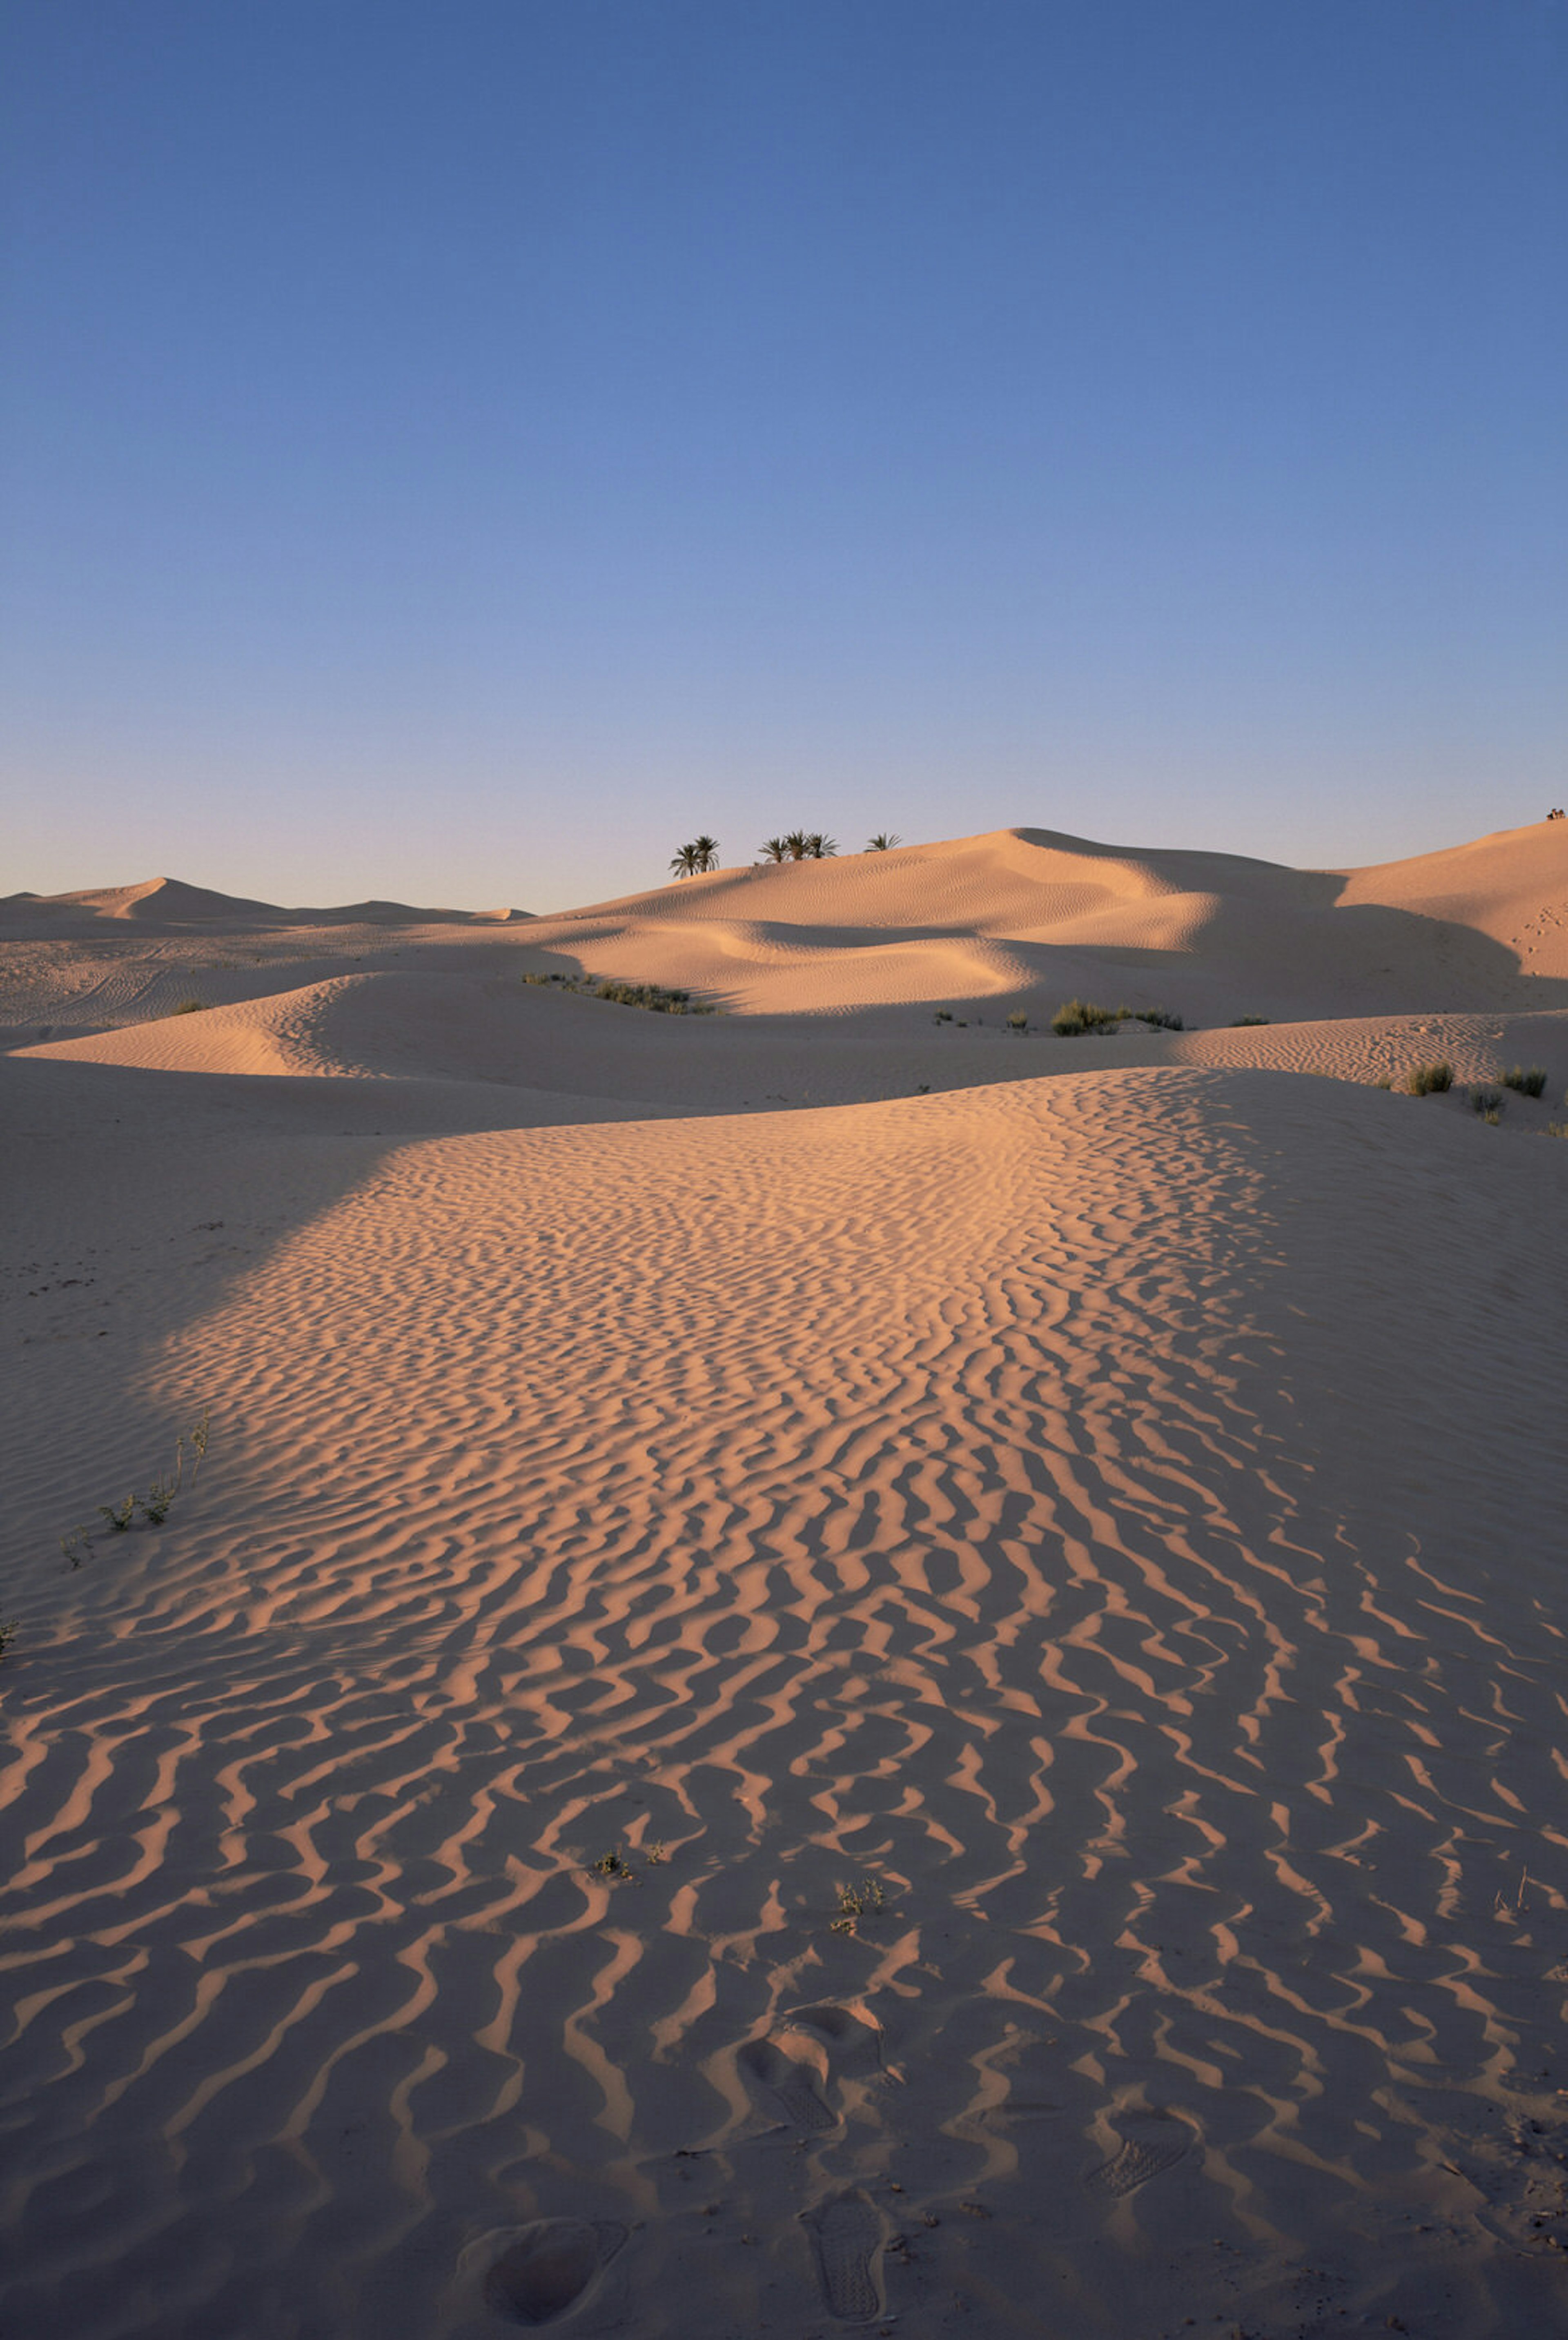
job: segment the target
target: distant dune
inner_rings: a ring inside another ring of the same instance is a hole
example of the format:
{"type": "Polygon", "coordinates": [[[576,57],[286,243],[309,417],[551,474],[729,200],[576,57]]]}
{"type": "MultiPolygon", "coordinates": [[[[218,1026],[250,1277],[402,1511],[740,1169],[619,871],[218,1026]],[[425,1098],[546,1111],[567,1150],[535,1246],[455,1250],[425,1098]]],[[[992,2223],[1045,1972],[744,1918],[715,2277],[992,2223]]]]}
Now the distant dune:
{"type": "Polygon", "coordinates": [[[506,908],[473,913],[440,909],[417,909],[403,904],[374,900],[327,908],[289,908],[190,885],[176,879],[158,878],[130,886],[81,890],[49,896],[23,892],[0,898],[0,934],[64,928],[71,930],[99,921],[132,921],[143,927],[173,931],[220,924],[242,927],[287,926],[423,925],[475,918],[492,922],[526,918],[529,913],[506,908]]]}
{"type": "Polygon", "coordinates": [[[895,2329],[910,2340],[1394,2329],[1449,2340],[1560,2330],[1568,2231],[1568,1449],[1560,1421],[1568,1363],[1568,822],[1364,870],[1305,873],[1235,856],[1118,849],[1036,828],[693,879],[548,918],[364,904],[294,912],[166,880],[0,904],[4,1354],[13,1462],[0,1587],[12,1853],[0,1890],[11,2018],[0,2090],[10,2149],[0,2327],[83,2340],[481,2340],[521,2326],[621,2340],[895,2329]],[[1058,1037],[1051,1016],[1073,994],[1182,1018],[1058,1037]],[[1411,1072],[1441,1061],[1453,1086],[1413,1096],[1411,1072]]]}

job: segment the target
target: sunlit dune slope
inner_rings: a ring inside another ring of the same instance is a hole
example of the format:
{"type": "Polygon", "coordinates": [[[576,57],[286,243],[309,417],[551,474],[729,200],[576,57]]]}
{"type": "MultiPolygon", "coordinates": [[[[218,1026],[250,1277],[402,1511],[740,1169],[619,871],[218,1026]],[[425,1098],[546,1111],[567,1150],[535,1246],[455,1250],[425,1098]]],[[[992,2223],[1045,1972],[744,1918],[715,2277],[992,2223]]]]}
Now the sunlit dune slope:
{"type": "Polygon", "coordinates": [[[5,977],[0,1020],[15,1046],[166,1016],[186,992],[230,1012],[262,996],[307,988],[359,965],[382,975],[466,975],[476,982],[531,969],[617,977],[690,989],[739,1016],[866,1019],[879,1010],[950,1007],[995,1021],[1019,1011],[1039,1025],[1069,996],[1162,1008],[1193,1026],[1228,1026],[1244,1014],[1290,1021],[1568,1007],[1568,823],[1543,823],[1414,860],[1350,872],[1305,872],[1225,854],[1119,850],[1032,828],[809,863],[723,870],[568,914],[452,913],[369,902],[330,911],[284,911],[167,882],[0,906],[5,977]]]}
{"type": "Polygon", "coordinates": [[[1033,828],[819,862],[723,870],[536,925],[530,941],[569,948],[599,968],[708,987],[757,1013],[903,1002],[1130,993],[1135,1006],[1150,995],[1196,1021],[1226,1021],[1243,1012],[1297,1016],[1523,1006],[1542,981],[1568,983],[1568,824],[1543,823],[1423,859],[1352,873],[1305,872],[1225,854],[1118,850],[1033,828]]]}

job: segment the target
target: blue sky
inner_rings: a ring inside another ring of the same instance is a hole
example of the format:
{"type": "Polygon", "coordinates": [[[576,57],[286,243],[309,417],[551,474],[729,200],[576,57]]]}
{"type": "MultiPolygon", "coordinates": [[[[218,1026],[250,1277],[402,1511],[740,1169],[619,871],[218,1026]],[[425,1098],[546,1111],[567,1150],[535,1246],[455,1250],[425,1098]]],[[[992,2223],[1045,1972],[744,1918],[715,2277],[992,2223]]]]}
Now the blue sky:
{"type": "Polygon", "coordinates": [[[3,740],[12,813],[0,889],[118,883],[160,872],[287,901],[363,897],[551,907],[654,884],[683,838],[708,828],[737,861],[780,825],[928,838],[1026,822],[1127,844],[1213,846],[1316,865],[1387,858],[1533,819],[1568,797],[1568,8],[1563,0],[6,0],[0,13],[5,154],[3,740]]]}

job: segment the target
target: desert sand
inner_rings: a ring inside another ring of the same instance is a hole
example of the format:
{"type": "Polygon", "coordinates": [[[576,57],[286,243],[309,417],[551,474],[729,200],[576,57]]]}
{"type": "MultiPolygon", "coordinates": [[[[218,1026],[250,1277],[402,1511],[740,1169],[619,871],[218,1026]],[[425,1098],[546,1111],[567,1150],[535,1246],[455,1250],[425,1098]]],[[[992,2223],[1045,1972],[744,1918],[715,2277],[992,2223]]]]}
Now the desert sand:
{"type": "Polygon", "coordinates": [[[1228,855],[1119,849],[1034,828],[776,868],[729,868],[567,914],[273,907],[167,880],[0,903],[10,1464],[5,1521],[5,2226],[0,2328],[12,2340],[484,2340],[521,2327],[649,2340],[868,2331],[1078,2340],[1399,2330],[1437,2340],[1568,2330],[1568,1293],[1562,1234],[1568,1151],[1568,823],[1540,824],[1379,868],[1305,873],[1228,855]],[[537,978],[586,975],[686,988],[710,1015],[650,1013],[537,978]],[[1050,1014],[1074,994],[1184,1018],[1059,1039],[1050,1014]],[[1520,1063],[1548,1076],[1486,1121],[1464,1093],[1520,1063]],[[161,1524],[145,1509],[184,1437],[184,1484],[161,1524]],[[1443,1057],[1454,1089],[1404,1095],[1410,1067],[1443,1057]]]}

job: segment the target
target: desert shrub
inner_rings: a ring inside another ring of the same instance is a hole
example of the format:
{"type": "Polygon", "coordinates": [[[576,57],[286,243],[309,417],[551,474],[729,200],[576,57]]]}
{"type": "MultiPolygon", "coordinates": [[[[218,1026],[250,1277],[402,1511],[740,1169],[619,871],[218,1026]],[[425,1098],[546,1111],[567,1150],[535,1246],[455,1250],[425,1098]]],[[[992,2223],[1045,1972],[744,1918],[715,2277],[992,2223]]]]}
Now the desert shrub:
{"type": "Polygon", "coordinates": [[[1182,1016],[1154,1007],[1134,1010],[1123,1005],[1112,1011],[1078,997],[1063,1004],[1052,1019],[1052,1030],[1060,1037],[1108,1031],[1127,1021],[1138,1021],[1154,1027],[1178,1030],[1186,1028],[1182,1016]]]}
{"type": "Polygon", "coordinates": [[[170,1012],[173,1016],[180,1016],[204,1011],[208,1006],[207,1001],[191,995],[178,1002],[170,1012]]]}
{"type": "Polygon", "coordinates": [[[720,1012],[714,1004],[692,1001],[690,991],[651,984],[595,977],[589,974],[578,978],[558,972],[523,975],[523,985],[556,987],[564,992],[670,1015],[709,1016],[720,1012]]]}
{"type": "Polygon", "coordinates": [[[837,1885],[839,1916],[832,1921],[831,1931],[853,1936],[862,1918],[881,1914],[887,1907],[886,1889],[878,1879],[865,1877],[858,1882],[837,1885]]]}
{"type": "Polygon", "coordinates": [[[1374,1084],[1377,1088],[1384,1091],[1391,1091],[1394,1085],[1392,1076],[1383,1075],[1378,1077],[1374,1084]]]}
{"type": "Polygon", "coordinates": [[[1504,1086],[1528,1097],[1538,1098],[1543,1094],[1546,1082],[1545,1069],[1537,1066],[1527,1068],[1515,1065],[1501,1076],[1504,1086]]]}
{"type": "Polygon", "coordinates": [[[1407,1076],[1406,1086],[1408,1094],[1417,1096],[1445,1092],[1453,1086],[1453,1068],[1445,1059],[1414,1066],[1407,1076]]]}
{"type": "Polygon", "coordinates": [[[1023,1011],[1015,1011],[1007,1016],[1007,1024],[1008,1029],[1022,1034],[1027,1031],[1027,1016],[1023,1011]]]}
{"type": "Polygon", "coordinates": [[[594,995],[600,999],[663,1013],[684,1013],[690,1000],[689,991],[670,989],[655,985],[609,980],[600,983],[594,995]]]}
{"type": "Polygon", "coordinates": [[[1272,1020],[1262,1015],[1247,1014],[1234,1019],[1230,1028],[1238,1028],[1265,1026],[1272,1020]]]}
{"type": "Polygon", "coordinates": [[[951,1011],[939,1009],[935,1012],[933,1020],[936,1024],[951,1023],[954,1019],[951,1011]]]}
{"type": "Polygon", "coordinates": [[[1473,1112],[1494,1123],[1500,1116],[1503,1100],[1501,1090],[1476,1086],[1470,1090],[1470,1101],[1473,1112]]]}

